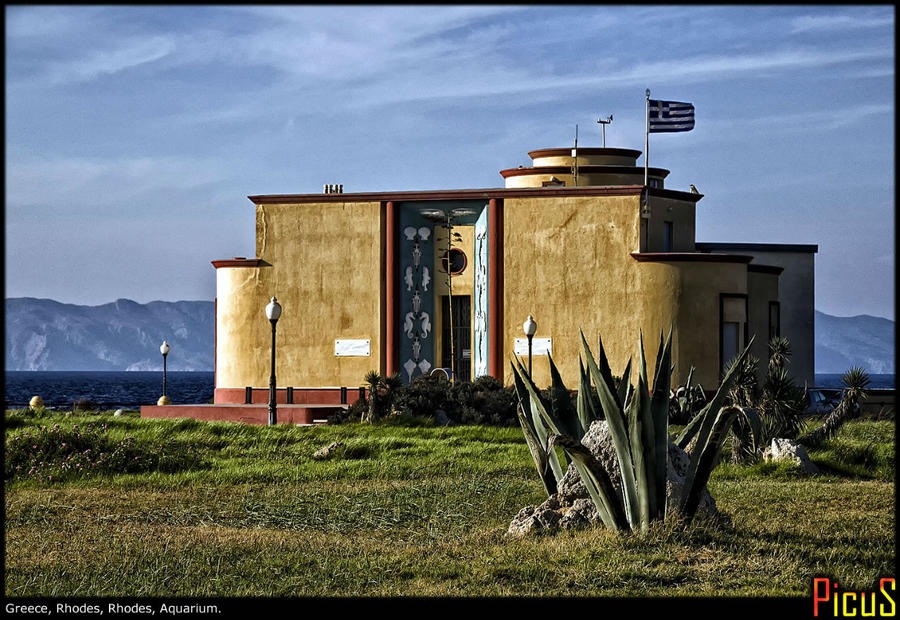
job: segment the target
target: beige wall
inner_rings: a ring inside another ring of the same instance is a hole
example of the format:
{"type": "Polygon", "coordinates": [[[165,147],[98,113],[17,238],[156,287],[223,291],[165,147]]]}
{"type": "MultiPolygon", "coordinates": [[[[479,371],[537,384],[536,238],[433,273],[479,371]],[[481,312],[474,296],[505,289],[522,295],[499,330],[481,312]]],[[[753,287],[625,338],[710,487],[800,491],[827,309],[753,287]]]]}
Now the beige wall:
{"type": "Polygon", "coordinates": [[[750,352],[759,359],[759,363],[757,377],[760,382],[764,381],[765,371],[768,363],[769,317],[769,303],[779,301],[779,274],[748,271],[749,313],[749,335],[756,336],[750,352]]]}
{"type": "Polygon", "coordinates": [[[696,205],[692,203],[653,196],[650,203],[650,216],[648,220],[648,248],[642,251],[651,252],[662,252],[664,247],[664,222],[669,221],[673,222],[674,232],[674,245],[671,251],[678,252],[694,252],[695,232],[696,205]]]}
{"type": "MultiPolygon", "coordinates": [[[[629,173],[616,174],[612,173],[601,173],[587,174],[580,170],[578,176],[578,187],[599,186],[643,185],[643,170],[635,168],[629,173]]],[[[566,173],[552,173],[544,174],[540,173],[512,176],[505,178],[505,188],[541,187],[544,182],[549,182],[553,176],[564,182],[567,187],[575,187],[574,176],[570,171],[566,173]]],[[[663,187],[663,180],[650,175],[650,179],[657,179],[659,187],[663,187]]]]}
{"type": "MultiPolygon", "coordinates": [[[[655,354],[660,326],[667,332],[670,323],[674,324],[673,343],[673,384],[682,385],[692,365],[695,369],[692,382],[701,384],[705,389],[714,389],[719,385],[720,294],[747,294],[746,264],[739,263],[675,262],[647,262],[638,264],[642,274],[641,280],[646,292],[644,297],[653,331],[644,334],[652,334],[653,340],[645,336],[645,347],[654,351],[647,354],[649,365],[655,354]]],[[[725,299],[726,319],[742,323],[740,333],[743,340],[743,323],[747,321],[743,299],[725,299]]]]}
{"type": "MultiPolygon", "coordinates": [[[[586,155],[579,151],[577,158],[579,166],[588,165],[608,165],[635,166],[636,158],[632,156],[620,156],[607,154],[603,155],[586,155]]],[[[555,156],[534,157],[532,165],[536,167],[543,166],[570,166],[574,163],[571,155],[554,155],[555,156]]]]}
{"type": "Polygon", "coordinates": [[[252,269],[220,268],[217,275],[218,316],[217,321],[217,387],[266,387],[269,381],[271,346],[271,327],[264,315],[264,308],[274,294],[284,309],[277,326],[277,347],[276,372],[279,386],[310,387],[359,386],[368,370],[380,368],[381,340],[381,284],[383,280],[382,216],[380,202],[362,203],[280,204],[257,205],[256,256],[271,265],[252,269]],[[333,352],[335,339],[370,339],[371,355],[367,357],[336,357],[333,352]]]}
{"type": "MultiPolygon", "coordinates": [[[[553,357],[568,387],[577,388],[581,329],[596,354],[597,335],[601,333],[613,373],[620,376],[630,356],[637,364],[639,331],[643,330],[649,374],[654,366],[660,330],[666,332],[674,322],[675,382],[684,380],[691,364],[697,367],[695,375],[706,387],[718,384],[719,292],[746,293],[746,267],[743,263],[637,262],[630,254],[637,249],[639,230],[639,196],[619,197],[525,198],[504,201],[504,355],[505,383],[513,381],[508,362],[513,356],[515,338],[523,338],[521,323],[531,313],[538,324],[536,338],[552,337],[553,357]]],[[[535,380],[542,386],[549,385],[548,363],[537,358],[534,363],[535,380]]]]}
{"type": "Polygon", "coordinates": [[[814,385],[815,362],[814,349],[815,345],[814,312],[815,287],[814,274],[814,266],[815,254],[810,252],[781,252],[747,251],[742,250],[738,253],[755,256],[753,263],[780,266],[784,268],[779,280],[779,297],[781,304],[781,335],[789,339],[792,347],[792,355],[789,369],[798,384],[814,385]]]}

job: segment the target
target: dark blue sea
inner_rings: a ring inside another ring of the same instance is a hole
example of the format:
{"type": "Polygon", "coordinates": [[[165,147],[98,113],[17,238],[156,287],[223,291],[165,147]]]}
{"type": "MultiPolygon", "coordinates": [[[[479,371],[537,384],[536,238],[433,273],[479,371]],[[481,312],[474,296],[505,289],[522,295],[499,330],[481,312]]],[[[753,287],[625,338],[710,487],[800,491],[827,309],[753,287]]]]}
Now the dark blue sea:
{"type": "MultiPolygon", "coordinates": [[[[27,405],[32,396],[40,395],[46,406],[71,407],[76,400],[88,399],[102,408],[132,407],[155,404],[162,394],[163,386],[162,373],[158,371],[140,372],[53,371],[6,371],[5,376],[5,404],[7,408],[27,405]]],[[[202,404],[211,402],[214,392],[214,372],[167,372],[167,394],[174,404],[202,404]]],[[[895,389],[895,374],[870,374],[870,389],[895,389]]],[[[838,389],[842,387],[841,374],[816,374],[816,387],[838,389]]]]}
{"type": "MultiPolygon", "coordinates": [[[[26,405],[34,395],[40,395],[46,406],[72,407],[74,402],[83,399],[90,400],[101,408],[136,407],[140,405],[155,405],[163,391],[163,376],[161,371],[125,371],[113,372],[91,371],[5,371],[5,404],[8,409],[26,405]]],[[[173,404],[202,404],[211,402],[214,392],[214,372],[190,372],[168,371],[166,378],[166,391],[173,404]]]]}
{"type": "MultiPolygon", "coordinates": [[[[870,383],[868,389],[874,390],[895,389],[895,374],[869,374],[870,383]]],[[[823,388],[840,389],[845,387],[841,379],[842,374],[815,374],[815,387],[823,388]]]]}

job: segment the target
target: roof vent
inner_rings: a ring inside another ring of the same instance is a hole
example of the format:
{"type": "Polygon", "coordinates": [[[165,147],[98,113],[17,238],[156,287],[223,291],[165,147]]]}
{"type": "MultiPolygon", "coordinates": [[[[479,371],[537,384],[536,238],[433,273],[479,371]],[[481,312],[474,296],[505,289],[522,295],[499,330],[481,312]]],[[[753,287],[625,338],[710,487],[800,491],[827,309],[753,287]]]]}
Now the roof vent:
{"type": "Polygon", "coordinates": [[[323,187],[323,193],[328,194],[338,193],[341,194],[343,193],[343,184],[324,184],[323,187]]]}

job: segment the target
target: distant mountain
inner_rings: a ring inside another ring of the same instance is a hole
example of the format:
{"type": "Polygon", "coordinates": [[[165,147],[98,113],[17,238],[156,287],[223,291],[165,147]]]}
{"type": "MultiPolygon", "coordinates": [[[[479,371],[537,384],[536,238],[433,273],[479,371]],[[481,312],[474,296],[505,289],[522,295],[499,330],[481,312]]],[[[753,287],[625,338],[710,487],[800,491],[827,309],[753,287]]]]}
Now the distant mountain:
{"type": "Polygon", "coordinates": [[[153,302],[141,304],[125,299],[98,306],[86,306],[61,303],[50,299],[12,298],[5,301],[6,370],[161,370],[163,363],[159,348],[164,339],[172,346],[167,358],[167,369],[175,371],[212,371],[214,366],[214,303],[210,301],[153,302]]]}
{"type": "MultiPolygon", "coordinates": [[[[167,361],[168,370],[212,371],[214,366],[214,303],[209,301],[152,302],[141,304],[125,299],[98,306],[65,304],[48,299],[6,298],[6,370],[161,370],[163,361],[158,347],[165,338],[172,348],[167,361]]],[[[894,373],[894,322],[887,319],[865,315],[850,317],[838,317],[815,311],[815,365],[817,373],[841,373],[853,366],[861,366],[872,374],[894,373]]]]}
{"type": "Polygon", "coordinates": [[[854,366],[861,367],[871,374],[890,374],[895,372],[895,322],[884,318],[862,315],[847,317],[838,317],[815,311],[815,372],[821,374],[842,373],[854,366]]]}

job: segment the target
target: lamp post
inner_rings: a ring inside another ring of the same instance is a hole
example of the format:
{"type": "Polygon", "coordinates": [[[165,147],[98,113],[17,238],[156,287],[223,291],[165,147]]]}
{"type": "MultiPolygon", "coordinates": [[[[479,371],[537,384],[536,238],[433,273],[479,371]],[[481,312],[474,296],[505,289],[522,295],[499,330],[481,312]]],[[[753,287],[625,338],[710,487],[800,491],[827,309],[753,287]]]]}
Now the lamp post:
{"type": "Polygon", "coordinates": [[[276,377],[275,370],[276,348],[276,324],[282,312],[282,307],[277,301],[276,297],[273,296],[270,302],[265,309],[266,316],[271,323],[272,331],[271,366],[268,412],[268,425],[274,425],[277,423],[276,400],[276,377]]]}
{"type": "Polygon", "coordinates": [[[167,372],[166,365],[167,355],[170,350],[170,346],[165,339],[160,347],[160,351],[163,357],[164,372],[163,377],[163,394],[158,401],[157,405],[167,405],[171,404],[171,400],[167,396],[167,385],[166,378],[167,372]]]}
{"type": "Polygon", "coordinates": [[[537,325],[532,315],[528,315],[527,319],[523,325],[523,329],[528,341],[528,371],[530,377],[532,374],[532,340],[535,333],[537,325]]]}

